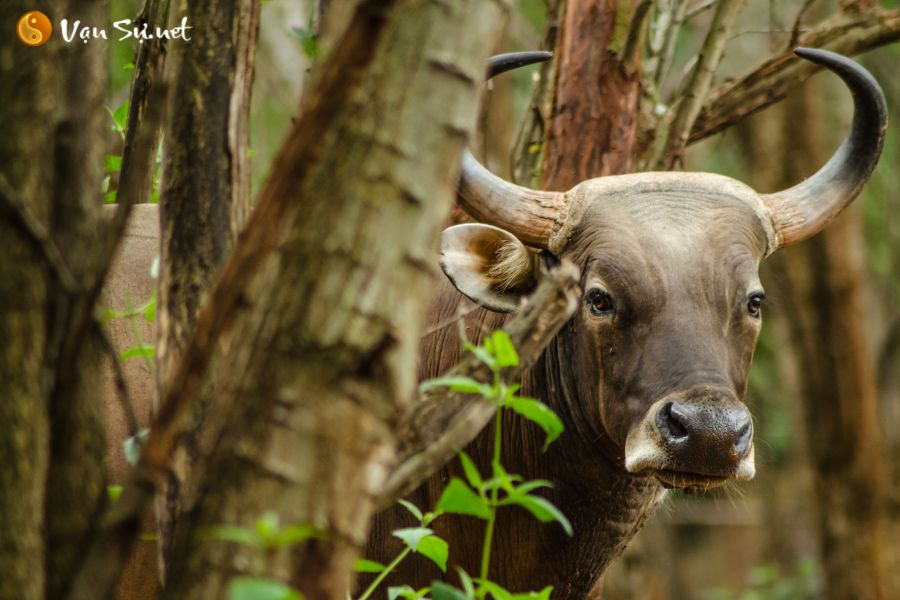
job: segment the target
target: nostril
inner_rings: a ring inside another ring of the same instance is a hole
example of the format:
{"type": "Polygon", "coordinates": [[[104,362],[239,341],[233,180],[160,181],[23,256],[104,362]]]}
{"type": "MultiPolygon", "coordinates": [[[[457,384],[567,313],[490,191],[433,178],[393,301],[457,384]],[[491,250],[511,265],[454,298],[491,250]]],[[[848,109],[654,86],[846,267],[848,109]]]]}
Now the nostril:
{"type": "Polygon", "coordinates": [[[753,429],[751,423],[748,423],[738,432],[734,447],[735,456],[741,457],[745,456],[749,449],[752,438],[753,429]]]}
{"type": "Polygon", "coordinates": [[[665,440],[670,441],[681,441],[685,439],[690,435],[685,425],[686,420],[685,416],[674,402],[669,402],[662,406],[657,414],[657,425],[665,440]]]}

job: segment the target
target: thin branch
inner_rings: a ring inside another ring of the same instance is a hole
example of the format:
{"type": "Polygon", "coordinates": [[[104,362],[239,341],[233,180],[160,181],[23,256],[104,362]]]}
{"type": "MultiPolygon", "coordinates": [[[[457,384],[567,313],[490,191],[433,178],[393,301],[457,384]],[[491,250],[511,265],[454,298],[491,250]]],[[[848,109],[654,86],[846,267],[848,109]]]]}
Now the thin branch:
{"type": "Polygon", "coordinates": [[[797,45],[801,32],[803,18],[806,13],[815,2],[817,0],[806,0],[798,12],[791,30],[791,35],[788,46],[788,50],[793,49],[797,45]]]}
{"type": "Polygon", "coordinates": [[[713,77],[724,52],[724,46],[736,18],[745,5],[746,0],[721,0],[717,8],[686,91],[678,102],[678,108],[669,130],[661,155],[654,161],[656,168],[671,169],[680,159],[695,121],[700,113],[712,84],[713,77]]]}
{"type": "Polygon", "coordinates": [[[690,8],[687,12],[684,17],[685,22],[691,19],[712,7],[716,4],[717,0],[705,0],[698,3],[694,6],[690,8]]]}
{"type": "Polygon", "coordinates": [[[12,186],[4,174],[0,173],[0,211],[6,212],[19,224],[19,228],[36,247],[44,260],[58,278],[66,291],[74,293],[83,289],[84,285],[77,280],[63,255],[51,237],[50,233],[30,209],[28,205],[12,186]]]}
{"type": "Polygon", "coordinates": [[[622,63],[632,69],[637,69],[643,43],[647,30],[650,19],[650,10],[653,4],[653,0],[642,0],[635,9],[629,29],[623,54],[622,63]]]}
{"type": "Polygon", "coordinates": [[[134,409],[134,404],[131,398],[123,369],[117,353],[108,336],[99,323],[95,319],[93,329],[110,361],[112,367],[114,383],[123,413],[128,431],[129,437],[134,437],[139,432],[140,428],[134,409]]]}
{"type": "MultiPolygon", "coordinates": [[[[750,115],[784,98],[790,89],[800,84],[822,67],[798,58],[788,51],[765,60],[743,76],[717,86],[710,91],[703,108],[694,124],[688,142],[693,143],[726,129],[750,115]]],[[[900,39],[900,8],[887,11],[876,11],[862,15],[840,15],[800,35],[797,45],[818,48],[825,48],[844,55],[851,56],[900,39]]]]}
{"type": "Polygon", "coordinates": [[[658,89],[661,89],[673,62],[676,44],[681,26],[687,21],[686,10],[687,12],[687,0],[677,0],[674,12],[673,21],[667,29],[664,39],[658,64],[655,82],[658,89]]]}
{"type": "MultiPolygon", "coordinates": [[[[458,454],[459,450],[473,439],[490,420],[496,409],[495,405],[479,397],[457,393],[444,389],[433,389],[426,394],[401,421],[398,434],[403,446],[398,466],[389,477],[380,501],[381,506],[386,506],[412,489],[458,454]]],[[[533,364],[550,341],[576,310],[580,293],[578,283],[580,270],[571,263],[564,261],[560,266],[548,273],[527,303],[504,329],[518,349],[521,364],[508,373],[514,379],[527,366],[533,364]]],[[[473,356],[468,356],[448,373],[487,381],[490,375],[488,368],[473,356]]]]}
{"type": "Polygon", "coordinates": [[[357,6],[355,15],[342,40],[326,59],[318,84],[302,104],[300,115],[274,163],[272,173],[220,279],[200,314],[190,342],[172,379],[137,465],[130,471],[121,496],[104,517],[69,594],[69,600],[88,600],[108,597],[117,581],[140,526],[141,517],[168,476],[173,452],[186,424],[193,402],[199,395],[219,335],[231,329],[243,311],[245,291],[263,262],[277,247],[277,235],[297,196],[290,192],[300,186],[316,162],[318,150],[327,132],[358,86],[374,54],[372,50],[384,28],[391,3],[387,0],[364,0],[357,6]]]}

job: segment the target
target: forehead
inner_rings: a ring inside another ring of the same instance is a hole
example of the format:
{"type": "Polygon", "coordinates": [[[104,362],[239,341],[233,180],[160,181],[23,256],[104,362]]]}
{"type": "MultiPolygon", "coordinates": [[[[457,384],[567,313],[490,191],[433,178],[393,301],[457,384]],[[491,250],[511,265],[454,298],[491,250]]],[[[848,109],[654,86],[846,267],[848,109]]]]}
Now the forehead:
{"type": "Polygon", "coordinates": [[[668,173],[651,173],[620,177],[610,185],[609,178],[602,180],[604,188],[573,190],[580,194],[581,218],[573,231],[565,254],[572,256],[581,263],[604,259],[622,264],[653,262],[660,268],[674,270],[698,262],[711,265],[748,262],[755,266],[767,252],[771,240],[767,232],[764,210],[755,192],[733,180],[704,174],[668,173]]]}

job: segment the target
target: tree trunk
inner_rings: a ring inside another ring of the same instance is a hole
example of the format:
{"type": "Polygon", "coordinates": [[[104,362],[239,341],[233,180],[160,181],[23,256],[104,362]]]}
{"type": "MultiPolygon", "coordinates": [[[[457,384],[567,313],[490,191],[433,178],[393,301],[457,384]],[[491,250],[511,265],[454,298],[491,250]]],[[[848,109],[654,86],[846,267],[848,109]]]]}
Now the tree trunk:
{"type": "MultiPolygon", "coordinates": [[[[196,318],[250,211],[250,181],[248,151],[248,120],[260,7],[259,0],[221,1],[186,5],[187,22],[195,23],[191,43],[175,45],[169,71],[174,74],[163,162],[164,180],[161,185],[161,263],[158,353],[159,381],[162,395],[190,336],[196,318]]],[[[190,425],[170,476],[164,500],[158,506],[163,559],[169,555],[169,543],[183,485],[190,476],[190,467],[194,459],[194,439],[199,423],[190,425]]],[[[197,409],[196,419],[201,420],[205,401],[197,409]]]]}
{"type": "MultiPolygon", "coordinates": [[[[32,599],[63,596],[81,556],[79,550],[93,532],[105,495],[101,414],[98,400],[99,332],[90,319],[84,285],[98,264],[91,245],[96,229],[101,226],[100,199],[104,143],[105,56],[102,44],[63,44],[53,39],[40,49],[28,48],[14,34],[0,38],[0,105],[4,110],[0,140],[0,238],[5,243],[0,259],[0,388],[4,389],[0,410],[0,459],[4,466],[0,489],[0,598],[32,599]]],[[[106,13],[102,3],[86,4],[59,2],[41,9],[87,22],[101,22],[106,13]]],[[[24,3],[6,2],[0,12],[3,22],[14,23],[33,7],[24,3]]]]}
{"type": "MultiPolygon", "coordinates": [[[[813,497],[809,500],[814,509],[828,598],[885,599],[884,540],[881,530],[884,521],[886,468],[881,450],[876,383],[866,316],[865,263],[857,208],[852,207],[820,235],[799,246],[787,250],[771,262],[781,277],[775,278],[789,324],[799,380],[806,441],[813,470],[813,497]]],[[[806,84],[802,92],[786,99],[782,128],[786,131],[803,131],[803,137],[791,136],[791,147],[779,161],[782,171],[774,185],[781,190],[815,171],[822,163],[823,140],[817,135],[824,117],[816,89],[806,84]]]]}
{"type": "Polygon", "coordinates": [[[568,0],[557,5],[562,12],[557,21],[560,25],[559,32],[550,32],[556,38],[555,55],[556,66],[551,117],[547,127],[543,153],[543,188],[553,190],[565,190],[586,179],[606,175],[626,173],[632,170],[635,158],[638,129],[638,107],[641,85],[639,55],[626,55],[635,4],[634,0],[568,0]]]}
{"type": "MultiPolygon", "coordinates": [[[[473,126],[478,84],[504,6],[466,2],[461,7],[412,0],[396,4],[357,93],[340,114],[321,146],[306,150],[317,158],[294,188],[284,186],[297,167],[278,160],[264,196],[278,189],[297,200],[297,210],[290,212],[278,253],[263,265],[243,300],[251,307],[246,320],[226,338],[241,344],[219,343],[224,350],[209,412],[219,423],[206,422],[199,438],[198,488],[185,495],[183,519],[178,524],[167,596],[175,598],[220,598],[231,575],[263,569],[263,558],[249,548],[199,538],[197,534],[209,525],[228,523],[251,526],[265,510],[275,510],[286,523],[310,523],[329,531],[327,538],[299,543],[286,555],[265,565],[271,576],[288,577],[310,598],[344,598],[354,558],[364,543],[376,493],[383,484],[394,455],[392,424],[413,395],[417,343],[432,277],[431,257],[439,227],[448,212],[457,173],[456,162],[473,126]]],[[[360,5],[359,22],[380,18],[374,2],[360,5]]],[[[351,23],[346,40],[360,32],[351,23]]],[[[331,53],[339,56],[343,41],[331,53]]],[[[323,67],[322,78],[334,75],[323,67]]]]}

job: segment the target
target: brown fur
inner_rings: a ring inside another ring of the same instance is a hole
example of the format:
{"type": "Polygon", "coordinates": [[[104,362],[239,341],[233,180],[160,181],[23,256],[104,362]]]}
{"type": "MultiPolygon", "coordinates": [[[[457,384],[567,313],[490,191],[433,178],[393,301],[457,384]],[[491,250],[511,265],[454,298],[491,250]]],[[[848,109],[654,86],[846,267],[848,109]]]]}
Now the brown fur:
{"type": "MultiPolygon", "coordinates": [[[[622,179],[618,191],[587,206],[562,255],[581,267],[586,301],[522,379],[523,392],[547,403],[563,420],[567,429],[558,442],[542,454],[542,431],[514,416],[504,420],[503,465],[528,479],[549,479],[555,487],[545,495],[570,518],[576,532],[570,540],[557,524],[541,524],[520,508],[500,510],[489,577],[515,591],[537,590],[553,584],[555,598],[583,598],[597,588],[603,571],[640,528],[664,493],[657,478],[625,471],[625,438],[647,418],[648,408],[666,398],[701,398],[715,406],[739,406],[760,323],[746,314],[744,297],[758,285],[756,267],[768,248],[767,232],[741,188],[712,188],[682,182],[679,190],[647,189],[641,178],[632,186],[622,179]],[[609,291],[619,304],[615,318],[598,317],[589,312],[587,294],[596,287],[609,291]]],[[[450,565],[459,564],[473,576],[478,574],[484,524],[472,518],[444,515],[432,527],[451,544],[450,565]]],[[[419,376],[427,378],[438,376],[461,357],[456,329],[450,326],[425,337],[421,345],[419,376]]],[[[403,546],[390,535],[391,529],[415,524],[404,509],[389,509],[375,519],[367,557],[388,563],[403,546]]],[[[391,584],[425,585],[444,576],[424,558],[413,556],[389,578],[391,584]]],[[[430,511],[450,477],[462,475],[456,461],[442,469],[407,499],[430,511]]],[[[468,302],[445,281],[440,287],[428,319],[433,323],[446,322],[468,302]]],[[[503,325],[503,316],[480,309],[466,319],[467,335],[473,340],[503,325]]],[[[485,475],[490,471],[491,434],[483,432],[467,449],[485,475]]],[[[690,472],[703,472],[703,463],[681,465],[690,472]]],[[[709,435],[717,436],[716,423],[709,423],[709,435]]]]}

